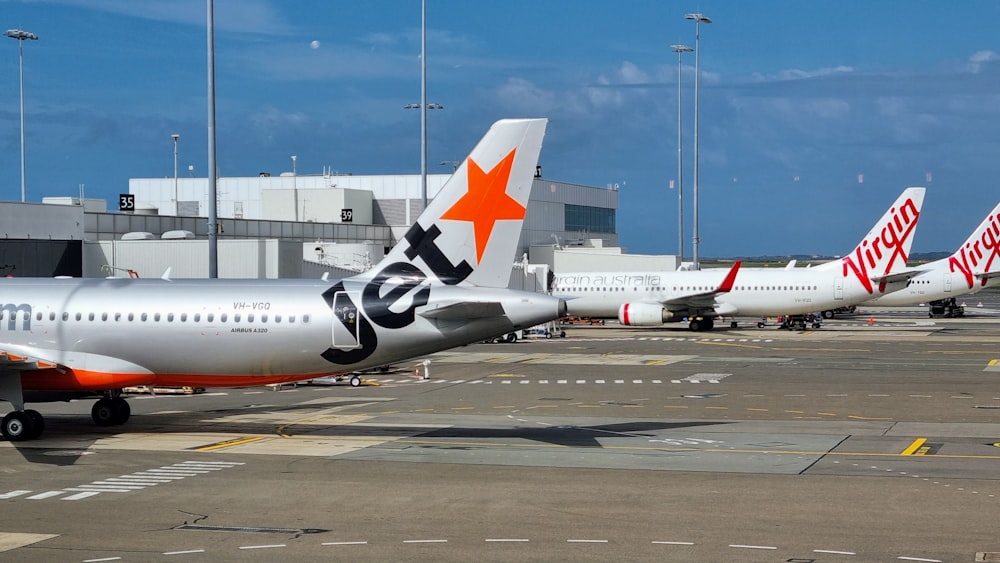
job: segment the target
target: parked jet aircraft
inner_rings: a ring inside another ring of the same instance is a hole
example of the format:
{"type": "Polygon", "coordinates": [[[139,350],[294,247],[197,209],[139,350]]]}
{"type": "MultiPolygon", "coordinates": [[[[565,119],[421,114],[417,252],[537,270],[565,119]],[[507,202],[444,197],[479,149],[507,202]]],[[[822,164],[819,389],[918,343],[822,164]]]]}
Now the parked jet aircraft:
{"type": "Polygon", "coordinates": [[[664,323],[688,320],[690,330],[711,330],[718,316],[749,316],[803,314],[854,304],[905,287],[906,280],[917,273],[906,269],[906,261],[919,217],[925,190],[920,187],[912,187],[905,190],[851,253],[839,259],[810,268],[764,269],[742,269],[730,291],[705,293],[719,286],[726,270],[634,272],[586,272],[555,275],[553,294],[567,298],[568,314],[582,317],[617,318],[622,324],[636,326],[658,326],[664,323]]]}
{"type": "Polygon", "coordinates": [[[949,257],[919,266],[920,273],[911,279],[906,288],[879,297],[865,302],[866,305],[892,306],[914,304],[943,299],[974,293],[987,286],[990,278],[1000,278],[1000,203],[998,203],[962,245],[949,257]]]}
{"type": "Polygon", "coordinates": [[[510,274],[546,124],[544,119],[502,120],[494,124],[429,206],[388,255],[372,271],[334,283],[318,280],[34,279],[0,279],[0,396],[15,408],[2,419],[2,435],[10,441],[36,438],[43,432],[44,420],[36,410],[25,410],[25,401],[64,399],[89,395],[102,395],[91,411],[97,425],[123,424],[131,411],[120,390],[130,386],[239,386],[286,382],[347,373],[479,341],[564,316],[565,303],[550,295],[507,290],[510,274]]]}

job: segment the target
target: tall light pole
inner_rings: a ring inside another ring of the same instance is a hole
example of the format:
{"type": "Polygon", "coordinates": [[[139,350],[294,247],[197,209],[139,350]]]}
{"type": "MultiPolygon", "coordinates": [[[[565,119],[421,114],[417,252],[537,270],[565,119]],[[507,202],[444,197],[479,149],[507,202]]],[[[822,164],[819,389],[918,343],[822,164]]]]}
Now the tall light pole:
{"type": "Polygon", "coordinates": [[[421,214],[427,206],[427,104],[427,75],[426,52],[426,0],[422,0],[421,5],[421,123],[421,189],[422,205],[421,214]]]}
{"type": "Polygon", "coordinates": [[[24,86],[23,67],[23,44],[24,40],[38,40],[38,35],[18,29],[10,29],[3,34],[6,36],[18,40],[19,44],[19,66],[20,88],[20,133],[21,155],[21,202],[26,202],[26,175],[25,134],[24,86]]]}
{"type": "Polygon", "coordinates": [[[692,51],[692,48],[685,45],[676,44],[671,46],[673,52],[678,53],[678,91],[677,95],[678,103],[678,139],[677,143],[678,163],[678,187],[678,252],[679,262],[683,263],[684,250],[683,235],[683,175],[682,142],[682,59],[683,53],[692,51]]]}
{"type": "Polygon", "coordinates": [[[685,19],[694,21],[696,28],[695,57],[695,102],[694,125],[694,171],[693,204],[694,211],[693,220],[693,269],[700,270],[699,251],[700,238],[699,233],[699,210],[698,206],[699,200],[699,94],[700,72],[699,64],[700,54],[700,27],[701,23],[711,24],[712,20],[700,13],[686,14],[685,19]]]}
{"type": "MultiPolygon", "coordinates": [[[[444,109],[443,105],[436,103],[426,103],[426,72],[424,68],[422,82],[422,102],[403,105],[404,109],[421,109],[421,167],[422,207],[426,209],[427,203],[427,110],[444,109]]],[[[424,60],[423,54],[421,59],[424,60]]]]}
{"type": "Polygon", "coordinates": [[[209,266],[209,278],[218,278],[218,198],[216,155],[216,111],[215,72],[214,17],[214,0],[207,0],[207,55],[208,139],[208,203],[209,207],[208,214],[209,266]]]}
{"type": "Polygon", "coordinates": [[[179,215],[178,186],[178,142],[180,135],[175,133],[170,135],[173,139],[174,153],[174,193],[175,215],[179,215]]]}

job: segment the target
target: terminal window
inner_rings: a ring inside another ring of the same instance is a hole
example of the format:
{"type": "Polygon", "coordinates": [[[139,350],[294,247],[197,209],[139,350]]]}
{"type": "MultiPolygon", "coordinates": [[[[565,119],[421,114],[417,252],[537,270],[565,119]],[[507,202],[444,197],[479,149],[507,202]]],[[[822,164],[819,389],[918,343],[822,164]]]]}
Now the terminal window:
{"type": "Polygon", "coordinates": [[[565,231],[577,231],[607,233],[615,233],[615,209],[566,204],[565,209],[565,231]]]}

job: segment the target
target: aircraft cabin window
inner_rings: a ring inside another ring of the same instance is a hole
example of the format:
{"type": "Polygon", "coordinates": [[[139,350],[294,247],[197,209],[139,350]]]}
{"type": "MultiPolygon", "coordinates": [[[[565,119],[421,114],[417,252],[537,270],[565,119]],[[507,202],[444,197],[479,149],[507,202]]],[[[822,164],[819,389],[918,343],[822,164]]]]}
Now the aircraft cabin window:
{"type": "Polygon", "coordinates": [[[200,322],[200,313],[196,313],[193,318],[193,321],[196,322],[200,322]]]}
{"type": "Polygon", "coordinates": [[[239,313],[235,313],[233,317],[233,321],[236,323],[239,323],[241,319],[241,315],[239,313]]]}
{"type": "Polygon", "coordinates": [[[274,320],[275,323],[280,323],[281,321],[281,315],[275,315],[274,320]]]}
{"type": "Polygon", "coordinates": [[[147,313],[142,313],[140,318],[142,322],[146,322],[148,318],[148,317],[147,313]]]}
{"type": "Polygon", "coordinates": [[[227,315],[226,313],[222,313],[220,316],[220,322],[224,322],[223,323],[227,321],[227,315]]]}
{"type": "Polygon", "coordinates": [[[54,312],[50,312],[49,316],[49,320],[51,321],[55,321],[56,317],[55,313],[54,312]]]}
{"type": "Polygon", "coordinates": [[[172,313],[168,313],[167,316],[166,320],[169,322],[173,322],[174,320],[174,314],[172,313]]]}
{"type": "Polygon", "coordinates": [[[88,318],[89,321],[94,321],[95,317],[95,314],[93,313],[89,313],[88,318]]]}
{"type": "Polygon", "coordinates": [[[102,322],[106,322],[108,319],[108,315],[105,311],[105,313],[102,313],[101,318],[102,322]]]}
{"type": "Polygon", "coordinates": [[[214,313],[209,313],[207,316],[207,321],[209,322],[213,322],[214,320],[214,313]]]}
{"type": "Polygon", "coordinates": [[[265,314],[264,313],[261,317],[261,321],[262,323],[266,323],[268,319],[267,315],[265,314]]]}
{"type": "Polygon", "coordinates": [[[294,323],[295,321],[295,317],[294,315],[290,315],[288,319],[289,324],[290,323],[294,323]]]}
{"type": "Polygon", "coordinates": [[[305,323],[309,323],[309,315],[307,314],[305,315],[303,315],[302,322],[305,323]]]}
{"type": "Polygon", "coordinates": [[[134,320],[134,313],[129,313],[127,319],[129,322],[133,322],[134,320]]]}
{"type": "Polygon", "coordinates": [[[180,321],[182,322],[186,322],[187,320],[187,315],[186,313],[182,313],[180,316],[180,321]]]}
{"type": "Polygon", "coordinates": [[[155,313],[153,319],[155,322],[159,322],[161,319],[161,314],[159,313],[155,313]]]}
{"type": "Polygon", "coordinates": [[[247,322],[252,323],[254,320],[254,314],[251,313],[247,315],[247,322]]]}

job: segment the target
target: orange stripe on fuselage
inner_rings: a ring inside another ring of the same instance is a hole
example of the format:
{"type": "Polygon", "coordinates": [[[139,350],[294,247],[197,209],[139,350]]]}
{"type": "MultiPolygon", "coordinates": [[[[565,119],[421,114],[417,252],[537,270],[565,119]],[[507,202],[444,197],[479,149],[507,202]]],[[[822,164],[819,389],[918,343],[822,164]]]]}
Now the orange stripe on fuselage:
{"type": "Polygon", "coordinates": [[[290,375],[214,375],[192,374],[146,374],[110,373],[82,370],[66,370],[47,369],[22,373],[22,385],[24,390],[39,391],[92,391],[145,385],[171,387],[175,386],[208,387],[233,387],[261,385],[290,382],[331,375],[327,373],[290,375]]]}

